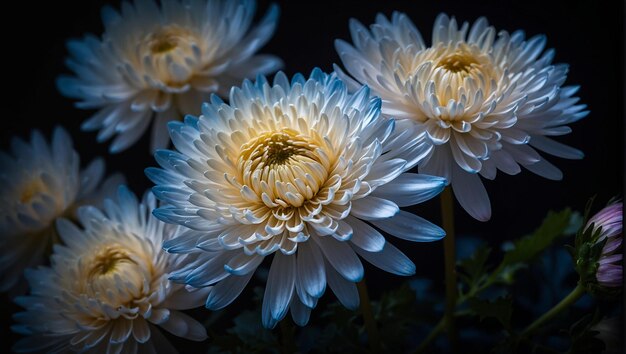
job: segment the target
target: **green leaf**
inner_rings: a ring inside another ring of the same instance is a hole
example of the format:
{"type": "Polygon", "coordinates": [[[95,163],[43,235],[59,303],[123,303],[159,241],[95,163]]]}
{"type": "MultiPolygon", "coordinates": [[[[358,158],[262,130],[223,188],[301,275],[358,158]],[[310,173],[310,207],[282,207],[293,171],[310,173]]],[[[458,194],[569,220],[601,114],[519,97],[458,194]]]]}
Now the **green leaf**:
{"type": "Polygon", "coordinates": [[[569,334],[572,342],[567,354],[602,353],[605,348],[605,344],[596,336],[600,333],[592,328],[601,321],[601,317],[597,308],[593,314],[588,314],[583,317],[572,325],[569,330],[569,334]]]}
{"type": "Polygon", "coordinates": [[[505,253],[504,258],[500,266],[501,268],[520,263],[528,263],[540,254],[544,250],[550,246],[553,242],[564,235],[570,224],[572,213],[569,208],[559,212],[549,212],[542,224],[535,232],[514,242],[513,247],[505,253]]]}
{"type": "Polygon", "coordinates": [[[495,318],[505,329],[510,330],[510,323],[512,312],[512,299],[509,297],[501,297],[492,302],[490,301],[477,298],[470,298],[468,301],[470,308],[475,314],[479,316],[481,321],[487,318],[495,318]]]}
{"type": "MultiPolygon", "coordinates": [[[[384,292],[379,301],[371,301],[373,315],[379,329],[383,351],[392,353],[408,351],[406,339],[409,333],[410,326],[416,324],[423,314],[417,311],[416,292],[405,282],[402,286],[384,292]]],[[[367,352],[368,345],[365,334],[366,333],[362,317],[359,312],[348,310],[338,303],[332,303],[321,313],[321,317],[328,324],[323,327],[320,332],[314,334],[315,338],[311,348],[311,353],[326,353],[367,352]]]]}
{"type": "Polygon", "coordinates": [[[390,352],[407,352],[406,341],[410,325],[416,323],[416,318],[419,316],[415,305],[416,294],[406,282],[398,288],[383,293],[380,301],[376,301],[372,303],[373,310],[385,351],[390,352]]]}
{"type": "Polygon", "coordinates": [[[489,257],[491,250],[489,247],[484,246],[478,248],[470,257],[459,261],[459,276],[470,288],[476,286],[486,275],[487,265],[486,263],[489,257]]]}

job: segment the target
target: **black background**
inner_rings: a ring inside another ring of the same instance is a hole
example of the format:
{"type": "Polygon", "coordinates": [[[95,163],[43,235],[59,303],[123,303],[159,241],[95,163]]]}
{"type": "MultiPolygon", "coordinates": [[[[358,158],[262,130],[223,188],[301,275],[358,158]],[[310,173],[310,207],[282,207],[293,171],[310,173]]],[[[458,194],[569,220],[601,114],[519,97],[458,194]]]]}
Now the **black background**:
{"type": "MultiPolygon", "coordinates": [[[[546,33],[548,48],[556,48],[555,63],[569,63],[571,68],[566,83],[582,85],[578,95],[592,112],[588,117],[572,125],[573,133],[558,140],[585,151],[585,159],[576,161],[547,157],[564,172],[563,182],[549,181],[526,171],[514,177],[499,173],[495,181],[484,182],[492,202],[493,215],[491,221],[481,224],[456,207],[457,234],[480,236],[497,247],[505,240],[523,235],[537,226],[548,210],[558,210],[568,206],[581,211],[589,197],[596,195],[597,207],[612,197],[623,193],[624,117],[623,2],[585,1],[458,1],[384,1],[282,1],[280,21],[275,35],[261,52],[279,55],[286,63],[284,71],[290,76],[297,72],[308,74],[315,66],[330,72],[333,63],[340,63],[333,44],[335,38],[349,40],[348,21],[352,16],[368,26],[379,11],[389,16],[393,10],[407,12],[429,44],[433,21],[438,13],[445,12],[461,21],[472,21],[484,15],[496,29],[510,31],[524,29],[528,37],[546,33]]],[[[63,62],[66,56],[65,41],[88,32],[101,34],[100,8],[107,3],[119,9],[119,1],[89,1],[15,2],[3,11],[2,48],[3,58],[2,79],[4,95],[0,137],[0,148],[7,150],[11,136],[26,138],[33,128],[41,129],[48,138],[55,125],[61,125],[70,131],[83,165],[98,155],[106,158],[108,171],[122,171],[135,193],[141,193],[152,185],[143,174],[144,167],[156,165],[149,153],[147,135],[137,144],[117,155],[107,154],[108,143],[97,144],[94,133],[80,132],[79,125],[94,112],[74,109],[72,100],[60,96],[55,86],[55,78],[62,73],[69,73],[63,62]]],[[[433,279],[435,286],[443,288],[442,243],[418,244],[393,240],[417,264],[417,275],[433,279]]],[[[376,299],[384,289],[395,286],[402,280],[367,265],[366,272],[372,295],[376,299]]],[[[8,348],[17,337],[9,332],[10,316],[17,308],[3,295],[0,333],[10,336],[0,343],[8,348]]],[[[420,214],[439,224],[438,201],[434,200],[413,208],[420,214]]],[[[231,305],[234,311],[250,301],[240,299],[231,305]]],[[[260,1],[258,15],[267,9],[269,1],[260,1]]]]}

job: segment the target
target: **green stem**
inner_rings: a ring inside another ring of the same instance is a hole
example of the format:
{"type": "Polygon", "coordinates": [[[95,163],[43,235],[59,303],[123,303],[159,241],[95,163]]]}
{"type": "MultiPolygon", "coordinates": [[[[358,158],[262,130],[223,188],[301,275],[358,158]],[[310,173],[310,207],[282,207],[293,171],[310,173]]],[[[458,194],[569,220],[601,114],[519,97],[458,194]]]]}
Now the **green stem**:
{"type": "MultiPolygon", "coordinates": [[[[441,318],[436,325],[432,329],[424,340],[420,344],[417,348],[414,353],[417,354],[422,353],[434,339],[436,339],[440,333],[445,329],[445,323],[444,318],[441,318]]],[[[467,316],[473,313],[469,310],[459,311],[455,312],[454,316],[457,317],[467,316]]]]}
{"type": "Polygon", "coordinates": [[[497,275],[500,271],[501,266],[497,267],[480,285],[470,288],[467,293],[463,294],[457,298],[457,306],[462,304],[469,299],[475,296],[492,285],[498,280],[497,275]]]}
{"type": "MultiPolygon", "coordinates": [[[[497,280],[496,274],[498,274],[500,267],[498,267],[495,271],[490,274],[481,285],[472,288],[466,293],[461,295],[456,298],[456,305],[457,307],[465,303],[468,299],[477,295],[484,290],[494,284],[497,280]]],[[[445,327],[445,317],[442,317],[438,323],[429,334],[422,344],[421,343],[415,353],[419,353],[423,351],[432,340],[436,338],[445,327]]],[[[456,317],[463,316],[470,313],[467,311],[458,311],[453,315],[456,317]]]]}
{"type": "Polygon", "coordinates": [[[414,354],[418,354],[424,352],[424,351],[430,344],[440,333],[444,328],[445,326],[445,322],[443,317],[431,331],[428,335],[420,344],[417,348],[414,354]]]}
{"type": "Polygon", "coordinates": [[[360,307],[364,322],[371,350],[375,353],[379,353],[382,352],[382,348],[380,336],[373,314],[366,283],[364,278],[359,282],[357,283],[357,287],[360,299],[360,307]]]}
{"type": "Polygon", "coordinates": [[[575,288],[564,298],[555,306],[532,323],[522,332],[522,336],[527,336],[531,334],[546,322],[554,317],[568,307],[573,304],[585,294],[585,289],[583,285],[579,282],[575,288]]]}
{"type": "Polygon", "coordinates": [[[451,346],[452,352],[456,352],[456,330],[454,320],[454,313],[457,301],[456,270],[455,233],[454,226],[453,199],[451,187],[447,186],[441,194],[441,211],[443,228],[446,232],[443,242],[444,246],[444,253],[446,300],[445,307],[444,320],[445,326],[451,346]]]}

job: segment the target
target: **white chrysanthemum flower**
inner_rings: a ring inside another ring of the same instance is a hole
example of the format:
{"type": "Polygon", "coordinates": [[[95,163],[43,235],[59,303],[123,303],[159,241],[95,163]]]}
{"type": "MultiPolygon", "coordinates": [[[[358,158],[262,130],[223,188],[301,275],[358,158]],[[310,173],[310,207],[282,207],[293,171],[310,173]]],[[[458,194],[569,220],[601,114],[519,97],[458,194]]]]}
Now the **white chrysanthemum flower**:
{"type": "Polygon", "coordinates": [[[122,2],[121,14],[109,7],[104,8],[102,14],[105,30],[101,40],[90,34],[82,40],[69,41],[68,46],[71,55],[66,64],[77,76],[59,78],[58,86],[63,94],[81,100],[76,105],[80,108],[100,110],[82,125],[85,130],[100,130],[97,139],[102,142],[117,134],[110,147],[111,152],[123,151],[138,140],[153,119],[151,143],[153,149],[166,147],[168,140],[166,123],[170,120],[181,119],[185,114],[198,113],[201,103],[208,100],[210,94],[215,92],[225,97],[231,86],[240,84],[243,79],[274,72],[282,66],[281,60],[271,55],[255,55],[258,49],[266,43],[274,32],[279,11],[273,4],[259,24],[251,28],[256,6],[255,0],[194,0],[182,2],[178,0],[162,0],[160,6],[153,0],[137,0],[133,3],[122,2]]]}
{"type": "Polygon", "coordinates": [[[105,200],[103,212],[91,205],[78,209],[78,218],[84,230],[64,218],[57,222],[59,234],[65,246],[55,245],[50,266],[27,270],[26,275],[31,287],[31,295],[16,298],[16,302],[27,310],[13,316],[19,324],[12,327],[15,331],[28,336],[17,343],[13,349],[19,352],[45,351],[50,352],[131,353],[142,352],[153,353],[176,352],[154,325],[160,327],[175,335],[197,341],[206,339],[206,331],[200,323],[178,310],[193,308],[202,305],[209,289],[187,289],[182,285],[170,282],[167,278],[169,269],[180,267],[191,258],[186,255],[169,255],[161,249],[161,244],[176,231],[176,227],[163,223],[152,216],[151,212],[156,206],[156,200],[151,193],[146,193],[141,203],[126,187],[120,187],[116,201],[109,199],[105,200]]]}
{"type": "Polygon", "coordinates": [[[546,41],[545,36],[536,36],[525,42],[522,30],[511,34],[501,30],[496,37],[496,30],[488,24],[485,18],[480,18],[471,27],[465,22],[459,28],[455,19],[442,14],[435,21],[431,47],[426,46],[419,32],[406,15],[395,12],[390,20],[379,14],[369,30],[355,20],[349,22],[354,46],[340,40],[336,40],[336,48],[351,78],[336,67],[338,73],[353,91],[365,83],[381,98],[383,115],[412,121],[426,132],[434,148],[419,166],[421,172],[445,177],[451,184],[456,198],[468,213],[478,220],[485,221],[492,215],[489,198],[478,174],[488,179],[495,179],[497,170],[512,175],[520,173],[520,165],[541,176],[555,180],[563,178],[561,171],[541,157],[535,149],[563,158],[580,159],[583,153],[546,137],[564,135],[572,130],[565,125],[586,117],[585,105],[577,105],[578,98],[574,96],[579,87],[561,87],[566,79],[567,65],[561,64],[552,65],[554,50],[543,51],[546,41]]]}
{"type": "Polygon", "coordinates": [[[238,296],[265,257],[274,254],[262,306],[263,325],[272,327],[285,316],[289,307],[296,323],[304,325],[328,283],[341,302],[348,308],[358,307],[359,299],[355,283],[362,279],[364,270],[358,255],[381,269],[400,275],[413,275],[416,267],[405,255],[387,241],[374,226],[396,237],[419,242],[438,240],[445,234],[442,229],[415,215],[398,208],[422,202],[438,194],[446,184],[443,178],[404,172],[416,164],[429,148],[411,125],[380,117],[380,99],[370,97],[368,88],[364,87],[351,96],[336,75],[327,75],[316,69],[308,80],[298,73],[290,83],[282,72],[277,74],[272,85],[260,76],[255,84],[246,80],[241,88],[232,88],[229,106],[214,95],[210,104],[203,105],[203,116],[170,123],[170,136],[179,152],[160,150],[155,157],[163,169],[150,168],[145,172],[157,184],[153,189],[156,196],[168,203],[153,212],[162,220],[191,228],[163,246],[172,253],[204,251],[197,261],[172,273],[172,278],[198,288],[215,284],[205,304],[210,309],[218,309],[228,305],[238,296]]]}
{"type": "Polygon", "coordinates": [[[105,167],[103,159],[95,159],[81,172],[78,153],[72,148],[72,140],[66,131],[59,127],[54,132],[50,146],[39,131],[33,131],[30,143],[15,137],[11,142],[11,154],[0,151],[0,291],[12,290],[15,294],[23,291],[20,286],[16,287],[25,268],[41,264],[57,238],[54,225],[55,220],[60,217],[74,218],[77,206],[88,204],[99,205],[104,197],[124,181],[120,175],[115,175],[103,182],[105,167]]]}

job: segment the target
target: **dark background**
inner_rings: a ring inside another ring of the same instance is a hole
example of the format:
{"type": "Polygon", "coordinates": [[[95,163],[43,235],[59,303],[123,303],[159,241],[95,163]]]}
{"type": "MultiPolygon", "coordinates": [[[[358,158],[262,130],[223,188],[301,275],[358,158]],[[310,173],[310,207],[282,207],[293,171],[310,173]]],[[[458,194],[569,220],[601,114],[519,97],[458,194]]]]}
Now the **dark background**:
{"type": "MultiPolygon", "coordinates": [[[[559,182],[546,180],[525,170],[515,177],[499,173],[495,181],[485,181],[492,203],[493,217],[487,224],[476,221],[456,207],[456,226],[458,235],[477,235],[498,247],[503,241],[520,236],[534,229],[549,210],[559,210],[568,206],[582,211],[589,197],[596,195],[597,208],[612,197],[623,194],[624,120],[624,60],[623,2],[581,1],[396,1],[281,1],[281,18],[275,35],[261,52],[279,55],[286,63],[284,71],[290,76],[298,72],[309,73],[315,66],[330,72],[333,63],[340,63],[333,44],[335,38],[349,40],[348,21],[352,16],[368,26],[379,11],[389,16],[393,10],[407,12],[429,44],[434,19],[438,13],[445,12],[461,21],[472,21],[484,15],[498,31],[524,29],[528,37],[538,34],[547,34],[547,47],[556,49],[555,63],[570,63],[570,71],[566,85],[582,85],[578,95],[592,112],[588,117],[572,125],[573,133],[557,140],[585,151],[585,159],[576,161],[547,157],[564,171],[564,180],[559,182]]],[[[94,132],[80,132],[79,125],[94,112],[74,109],[72,100],[60,96],[55,86],[55,78],[62,73],[69,73],[63,62],[66,56],[65,41],[88,32],[101,34],[100,8],[107,3],[119,9],[119,0],[66,2],[14,2],[10,10],[5,8],[2,34],[4,107],[1,120],[0,149],[7,150],[11,136],[26,138],[32,129],[39,128],[49,138],[54,126],[61,125],[70,131],[84,165],[98,155],[106,158],[108,171],[122,171],[132,189],[141,195],[151,184],[143,174],[144,167],[156,165],[148,150],[148,134],[137,144],[117,155],[107,154],[108,143],[97,144],[94,132]]],[[[416,244],[393,239],[393,243],[407,253],[417,265],[417,275],[433,279],[434,286],[443,288],[442,243],[416,244]]],[[[402,280],[367,265],[366,272],[372,297],[377,298],[383,290],[398,284],[402,280]]],[[[9,336],[2,346],[7,347],[17,338],[8,328],[12,322],[10,315],[18,309],[3,295],[0,333],[9,336]]],[[[439,224],[439,201],[433,200],[417,207],[415,211],[439,224]]],[[[258,17],[268,8],[269,1],[259,1],[258,17]]],[[[246,301],[241,299],[231,305],[234,314],[246,301]]]]}

